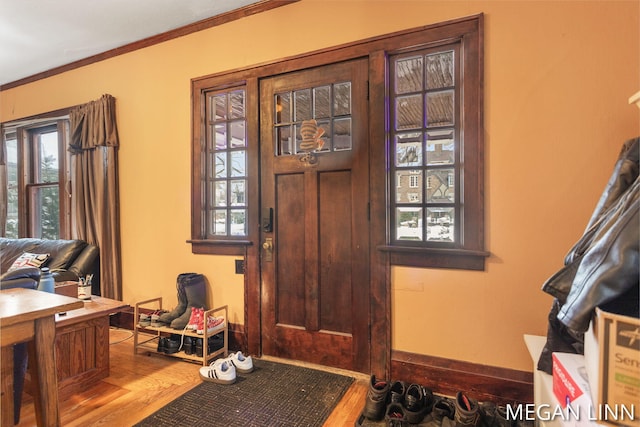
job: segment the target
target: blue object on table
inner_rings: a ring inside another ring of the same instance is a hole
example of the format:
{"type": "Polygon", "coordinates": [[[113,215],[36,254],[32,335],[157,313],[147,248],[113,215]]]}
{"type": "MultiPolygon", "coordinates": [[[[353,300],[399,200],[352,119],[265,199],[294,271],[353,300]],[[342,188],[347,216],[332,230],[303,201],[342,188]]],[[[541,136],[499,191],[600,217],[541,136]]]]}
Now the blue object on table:
{"type": "Polygon", "coordinates": [[[48,267],[43,267],[41,270],[41,275],[37,289],[38,290],[47,292],[51,293],[55,293],[55,284],[54,279],[48,267]]]}

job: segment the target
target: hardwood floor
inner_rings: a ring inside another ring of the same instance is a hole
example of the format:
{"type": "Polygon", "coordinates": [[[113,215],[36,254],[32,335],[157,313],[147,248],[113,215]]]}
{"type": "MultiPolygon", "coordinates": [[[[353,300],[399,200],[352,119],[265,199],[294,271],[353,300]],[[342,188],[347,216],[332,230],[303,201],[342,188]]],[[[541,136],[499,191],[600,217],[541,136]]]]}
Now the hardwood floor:
{"type": "MultiPolygon", "coordinates": [[[[110,334],[110,376],[84,392],[72,396],[60,401],[61,424],[65,426],[130,426],[143,419],[201,382],[198,373],[199,365],[164,356],[148,356],[141,353],[137,355],[133,355],[133,339],[130,331],[121,329],[111,329],[110,334]]],[[[357,378],[325,423],[325,427],[353,426],[363,406],[368,384],[368,377],[359,373],[347,372],[357,378]]],[[[32,399],[25,393],[19,427],[30,427],[36,425],[32,399]]],[[[333,372],[345,373],[344,371],[329,369],[333,372]]]]}

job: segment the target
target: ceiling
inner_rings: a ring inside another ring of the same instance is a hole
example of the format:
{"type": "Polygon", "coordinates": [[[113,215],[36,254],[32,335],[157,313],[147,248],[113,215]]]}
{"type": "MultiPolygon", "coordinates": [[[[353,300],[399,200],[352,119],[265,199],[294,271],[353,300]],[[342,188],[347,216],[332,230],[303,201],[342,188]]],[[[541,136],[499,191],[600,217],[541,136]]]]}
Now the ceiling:
{"type": "Polygon", "coordinates": [[[256,3],[261,0],[0,0],[0,86],[122,46],[256,3]]]}

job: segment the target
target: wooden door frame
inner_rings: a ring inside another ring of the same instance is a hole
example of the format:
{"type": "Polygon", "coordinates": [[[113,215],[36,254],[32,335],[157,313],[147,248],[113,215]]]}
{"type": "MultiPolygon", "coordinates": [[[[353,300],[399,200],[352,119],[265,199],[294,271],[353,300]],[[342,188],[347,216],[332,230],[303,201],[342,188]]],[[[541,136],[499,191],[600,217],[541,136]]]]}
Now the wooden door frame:
{"type": "MultiPolygon", "coordinates": [[[[369,312],[370,332],[369,337],[370,373],[383,378],[389,377],[391,364],[390,293],[390,264],[388,252],[377,249],[386,244],[387,227],[386,220],[386,176],[378,171],[386,170],[386,160],[385,119],[386,115],[385,102],[385,73],[383,73],[386,55],[383,49],[369,54],[344,47],[339,49],[318,53],[310,57],[296,58],[278,63],[277,68],[267,67],[261,71],[257,79],[251,79],[246,82],[256,90],[248,90],[247,94],[255,94],[259,98],[259,78],[266,78],[287,71],[295,71],[314,66],[321,66],[336,62],[363,57],[368,59],[369,97],[368,101],[369,183],[370,202],[369,240],[370,244],[369,263],[369,275],[370,305],[369,312]]],[[[245,305],[245,320],[244,333],[248,353],[258,356],[262,355],[261,319],[262,297],[260,256],[262,241],[257,241],[245,248],[245,305]]],[[[260,105],[257,99],[251,105],[260,105]]],[[[254,111],[255,116],[259,118],[259,111],[254,111]]],[[[260,134],[257,128],[254,135],[260,134]]]]}
{"type": "MultiPolygon", "coordinates": [[[[461,39],[471,52],[479,55],[479,60],[470,62],[471,75],[478,78],[478,92],[470,91],[473,107],[467,112],[472,119],[472,129],[479,129],[480,151],[482,146],[482,68],[483,14],[466,17],[396,32],[255,65],[192,79],[194,168],[198,167],[202,122],[203,104],[200,98],[204,90],[243,84],[247,90],[246,118],[256,118],[247,120],[247,135],[249,140],[259,142],[259,80],[276,75],[358,58],[367,58],[369,62],[369,94],[368,107],[370,158],[369,240],[370,244],[370,360],[371,374],[389,379],[391,370],[391,326],[390,275],[391,265],[451,267],[477,269],[477,259],[488,255],[483,251],[466,250],[448,254],[432,252],[427,256],[413,248],[403,253],[392,252],[388,246],[390,226],[387,222],[387,160],[391,155],[388,143],[388,120],[386,82],[388,53],[401,51],[412,46],[434,44],[461,39]],[[425,259],[432,260],[424,265],[425,259]]],[[[244,292],[244,325],[234,332],[242,341],[239,346],[257,356],[261,354],[261,295],[260,270],[259,211],[249,208],[249,223],[253,225],[246,240],[224,241],[189,240],[193,253],[245,256],[244,292]]],[[[192,198],[192,224],[199,225],[201,220],[197,200],[202,196],[195,189],[192,198]]],[[[249,145],[249,170],[259,170],[259,159],[255,143],[249,145]]],[[[249,189],[249,206],[259,206],[259,185],[254,183],[249,189]]],[[[481,214],[476,225],[482,238],[483,231],[481,214]]],[[[482,157],[480,156],[478,169],[475,173],[482,177],[482,157]]],[[[192,236],[199,236],[196,228],[192,236]]]]}

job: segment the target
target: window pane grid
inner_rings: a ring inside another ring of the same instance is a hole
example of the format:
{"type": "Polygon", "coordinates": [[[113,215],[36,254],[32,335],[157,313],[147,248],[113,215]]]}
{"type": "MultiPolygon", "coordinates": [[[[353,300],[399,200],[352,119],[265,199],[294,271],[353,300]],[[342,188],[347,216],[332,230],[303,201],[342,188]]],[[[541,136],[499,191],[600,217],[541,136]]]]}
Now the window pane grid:
{"type": "Polygon", "coordinates": [[[203,192],[203,205],[206,213],[205,232],[206,237],[240,237],[248,235],[247,221],[248,161],[245,108],[246,97],[244,89],[237,89],[208,95],[207,110],[208,126],[204,168],[207,178],[203,192]]]}
{"type": "Polygon", "coordinates": [[[458,244],[460,231],[457,227],[461,210],[459,143],[457,135],[458,118],[456,98],[459,90],[455,84],[455,52],[449,49],[441,51],[392,57],[392,100],[392,140],[394,157],[392,164],[394,180],[389,187],[394,194],[391,213],[394,218],[393,241],[411,244],[458,244]]]}
{"type": "Polygon", "coordinates": [[[334,152],[352,150],[352,133],[351,112],[352,108],[351,89],[351,82],[341,82],[328,85],[318,86],[294,91],[277,93],[274,97],[275,108],[274,127],[274,132],[276,144],[276,156],[285,156],[294,155],[304,152],[300,147],[302,140],[300,132],[300,126],[304,120],[316,120],[318,128],[322,128],[325,132],[320,139],[324,142],[316,151],[319,152],[334,152]]]}

